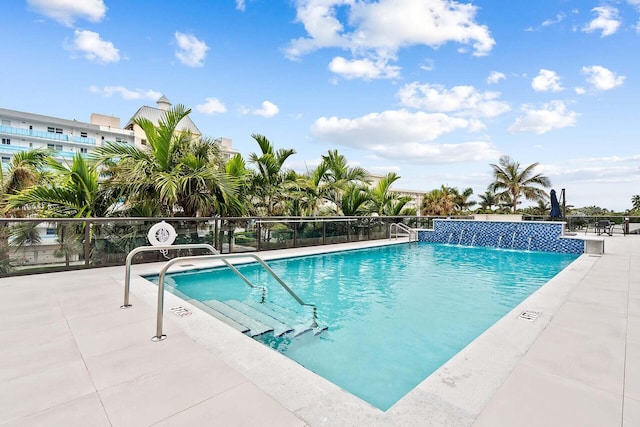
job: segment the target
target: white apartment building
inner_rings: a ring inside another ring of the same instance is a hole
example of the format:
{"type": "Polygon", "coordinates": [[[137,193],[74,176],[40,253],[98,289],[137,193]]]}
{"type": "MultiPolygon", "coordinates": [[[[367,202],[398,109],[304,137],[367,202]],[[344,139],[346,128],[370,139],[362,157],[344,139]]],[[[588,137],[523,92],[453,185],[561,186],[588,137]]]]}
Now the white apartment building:
{"type": "MultiPolygon", "coordinates": [[[[15,153],[39,148],[55,150],[58,160],[70,159],[78,152],[84,154],[108,142],[128,143],[142,146],[146,144],[146,137],[141,128],[134,123],[135,118],[144,117],[157,124],[163,113],[169,109],[172,103],[163,95],[157,102],[157,107],[141,106],[127,123],[125,127],[121,128],[120,118],[96,113],[91,114],[90,123],[25,112],[0,108],[0,157],[2,164],[8,164],[15,153]]],[[[222,154],[227,159],[240,152],[232,148],[232,139],[218,138],[214,141],[220,144],[222,154]]],[[[202,134],[188,115],[179,124],[177,131],[189,130],[197,139],[202,134]]]]}
{"type": "Polygon", "coordinates": [[[54,150],[59,159],[71,159],[75,153],[87,153],[108,141],[128,143],[134,144],[134,132],[120,128],[120,118],[92,113],[89,123],[19,111],[0,108],[0,136],[1,140],[0,151],[1,160],[3,164],[9,163],[13,155],[18,152],[41,148],[54,150]]]}

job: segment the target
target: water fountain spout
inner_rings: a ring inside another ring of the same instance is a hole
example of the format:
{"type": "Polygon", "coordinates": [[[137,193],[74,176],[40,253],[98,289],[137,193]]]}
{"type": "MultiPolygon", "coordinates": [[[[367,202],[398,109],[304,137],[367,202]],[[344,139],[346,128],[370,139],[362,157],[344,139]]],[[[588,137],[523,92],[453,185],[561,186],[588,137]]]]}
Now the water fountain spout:
{"type": "Polygon", "coordinates": [[[504,236],[504,233],[501,233],[499,236],[497,243],[497,247],[499,248],[501,247],[501,243],[504,236]]]}
{"type": "Polygon", "coordinates": [[[476,245],[475,244],[475,240],[477,235],[477,233],[478,232],[474,233],[472,238],[471,245],[472,246],[476,245]]]}
{"type": "Polygon", "coordinates": [[[529,236],[528,239],[528,243],[527,248],[528,252],[530,250],[533,237],[534,236],[529,236]]]}
{"type": "Polygon", "coordinates": [[[450,244],[451,240],[453,236],[453,232],[450,232],[447,242],[447,244],[450,244]]]}
{"type": "Polygon", "coordinates": [[[460,235],[458,241],[458,245],[460,245],[465,231],[465,229],[462,229],[460,233],[460,235]]]}
{"type": "Polygon", "coordinates": [[[514,244],[517,233],[518,232],[514,231],[512,236],[511,249],[513,249],[514,248],[514,244]]]}

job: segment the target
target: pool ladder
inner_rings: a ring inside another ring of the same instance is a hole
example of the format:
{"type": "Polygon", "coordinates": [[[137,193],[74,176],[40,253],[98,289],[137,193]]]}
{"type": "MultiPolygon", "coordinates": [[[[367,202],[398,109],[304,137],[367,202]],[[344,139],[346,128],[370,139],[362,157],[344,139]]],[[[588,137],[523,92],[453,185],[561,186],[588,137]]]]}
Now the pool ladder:
{"type": "MultiPolygon", "coordinates": [[[[220,260],[245,282],[250,288],[258,288],[249,279],[237,270],[237,268],[227,260],[231,259],[250,258],[257,262],[302,306],[311,307],[313,315],[312,323],[310,327],[314,329],[318,328],[317,317],[317,309],[314,304],[306,303],[259,257],[257,255],[249,253],[237,254],[220,254],[213,246],[206,244],[185,244],[181,245],[157,246],[144,246],[133,249],[128,255],[126,259],[125,270],[125,282],[124,303],[121,308],[130,308],[129,297],[131,263],[134,255],[141,252],[174,249],[208,249],[214,255],[204,255],[177,257],[170,260],[164,265],[159,274],[158,283],[157,311],[156,328],[156,335],[152,337],[152,341],[159,341],[163,340],[167,337],[163,332],[164,285],[164,280],[166,272],[172,265],[182,261],[199,260],[220,260]]],[[[260,287],[263,292],[263,301],[265,297],[266,288],[260,287]]]]}
{"type": "Polygon", "coordinates": [[[411,228],[403,223],[392,223],[390,226],[390,238],[396,238],[396,239],[400,236],[409,236],[409,242],[418,241],[418,230],[411,228]]]}

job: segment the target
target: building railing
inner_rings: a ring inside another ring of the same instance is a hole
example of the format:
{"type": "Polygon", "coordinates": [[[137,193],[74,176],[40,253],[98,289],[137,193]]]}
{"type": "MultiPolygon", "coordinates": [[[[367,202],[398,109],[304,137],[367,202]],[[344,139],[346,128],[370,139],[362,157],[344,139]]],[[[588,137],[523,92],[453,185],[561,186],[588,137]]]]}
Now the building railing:
{"type": "Polygon", "coordinates": [[[0,125],[0,133],[14,135],[29,136],[33,137],[59,141],[68,141],[69,139],[68,135],[29,129],[25,129],[8,126],[4,125],[0,125]]]}
{"type": "MultiPolygon", "coordinates": [[[[17,219],[0,218],[0,277],[7,276],[120,265],[124,267],[127,254],[135,248],[148,245],[147,232],[151,226],[162,220],[172,225],[177,233],[175,244],[209,244],[221,253],[241,253],[342,243],[386,239],[390,238],[391,223],[399,223],[414,229],[433,229],[433,219],[446,217],[387,217],[294,217],[180,218],[88,218],[84,219],[34,218],[17,219]]],[[[585,231],[583,227],[600,219],[609,219],[616,223],[624,222],[624,217],[567,217],[567,231],[585,231]]],[[[138,254],[135,263],[167,261],[166,257],[159,252],[138,254]]],[[[171,257],[199,255],[204,251],[196,249],[172,251],[171,257]]],[[[640,217],[630,217],[630,233],[640,233],[640,217]]],[[[459,216],[452,219],[473,219],[473,216],[459,216]]],[[[529,217],[524,220],[545,220],[529,217]]],[[[619,226],[614,233],[620,233],[619,226]]]]}
{"type": "Polygon", "coordinates": [[[73,141],[71,142],[81,143],[91,145],[96,145],[96,138],[77,136],[72,136],[71,140],[73,141]]]}

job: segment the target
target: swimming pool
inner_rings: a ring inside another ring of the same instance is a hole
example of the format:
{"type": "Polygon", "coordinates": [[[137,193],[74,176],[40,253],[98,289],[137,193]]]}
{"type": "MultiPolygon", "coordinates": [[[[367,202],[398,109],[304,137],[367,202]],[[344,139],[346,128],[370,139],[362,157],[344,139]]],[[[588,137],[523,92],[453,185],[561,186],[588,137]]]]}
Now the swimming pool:
{"type": "MultiPolygon", "coordinates": [[[[388,408],[514,307],[575,259],[578,255],[491,249],[490,248],[421,243],[390,246],[306,257],[270,261],[269,265],[306,301],[317,304],[319,321],[329,329],[318,335],[308,333],[296,337],[289,333],[278,338],[269,332],[255,338],[275,349],[355,395],[383,410],[388,408]]],[[[255,303],[261,299],[261,293],[253,291],[227,269],[217,269],[171,274],[166,285],[184,296],[202,301],[214,299],[221,301],[235,300],[255,303]]],[[[267,303],[280,305],[299,322],[310,322],[309,312],[301,311],[288,295],[256,265],[240,266],[240,271],[253,282],[267,287],[267,303]]]]}

